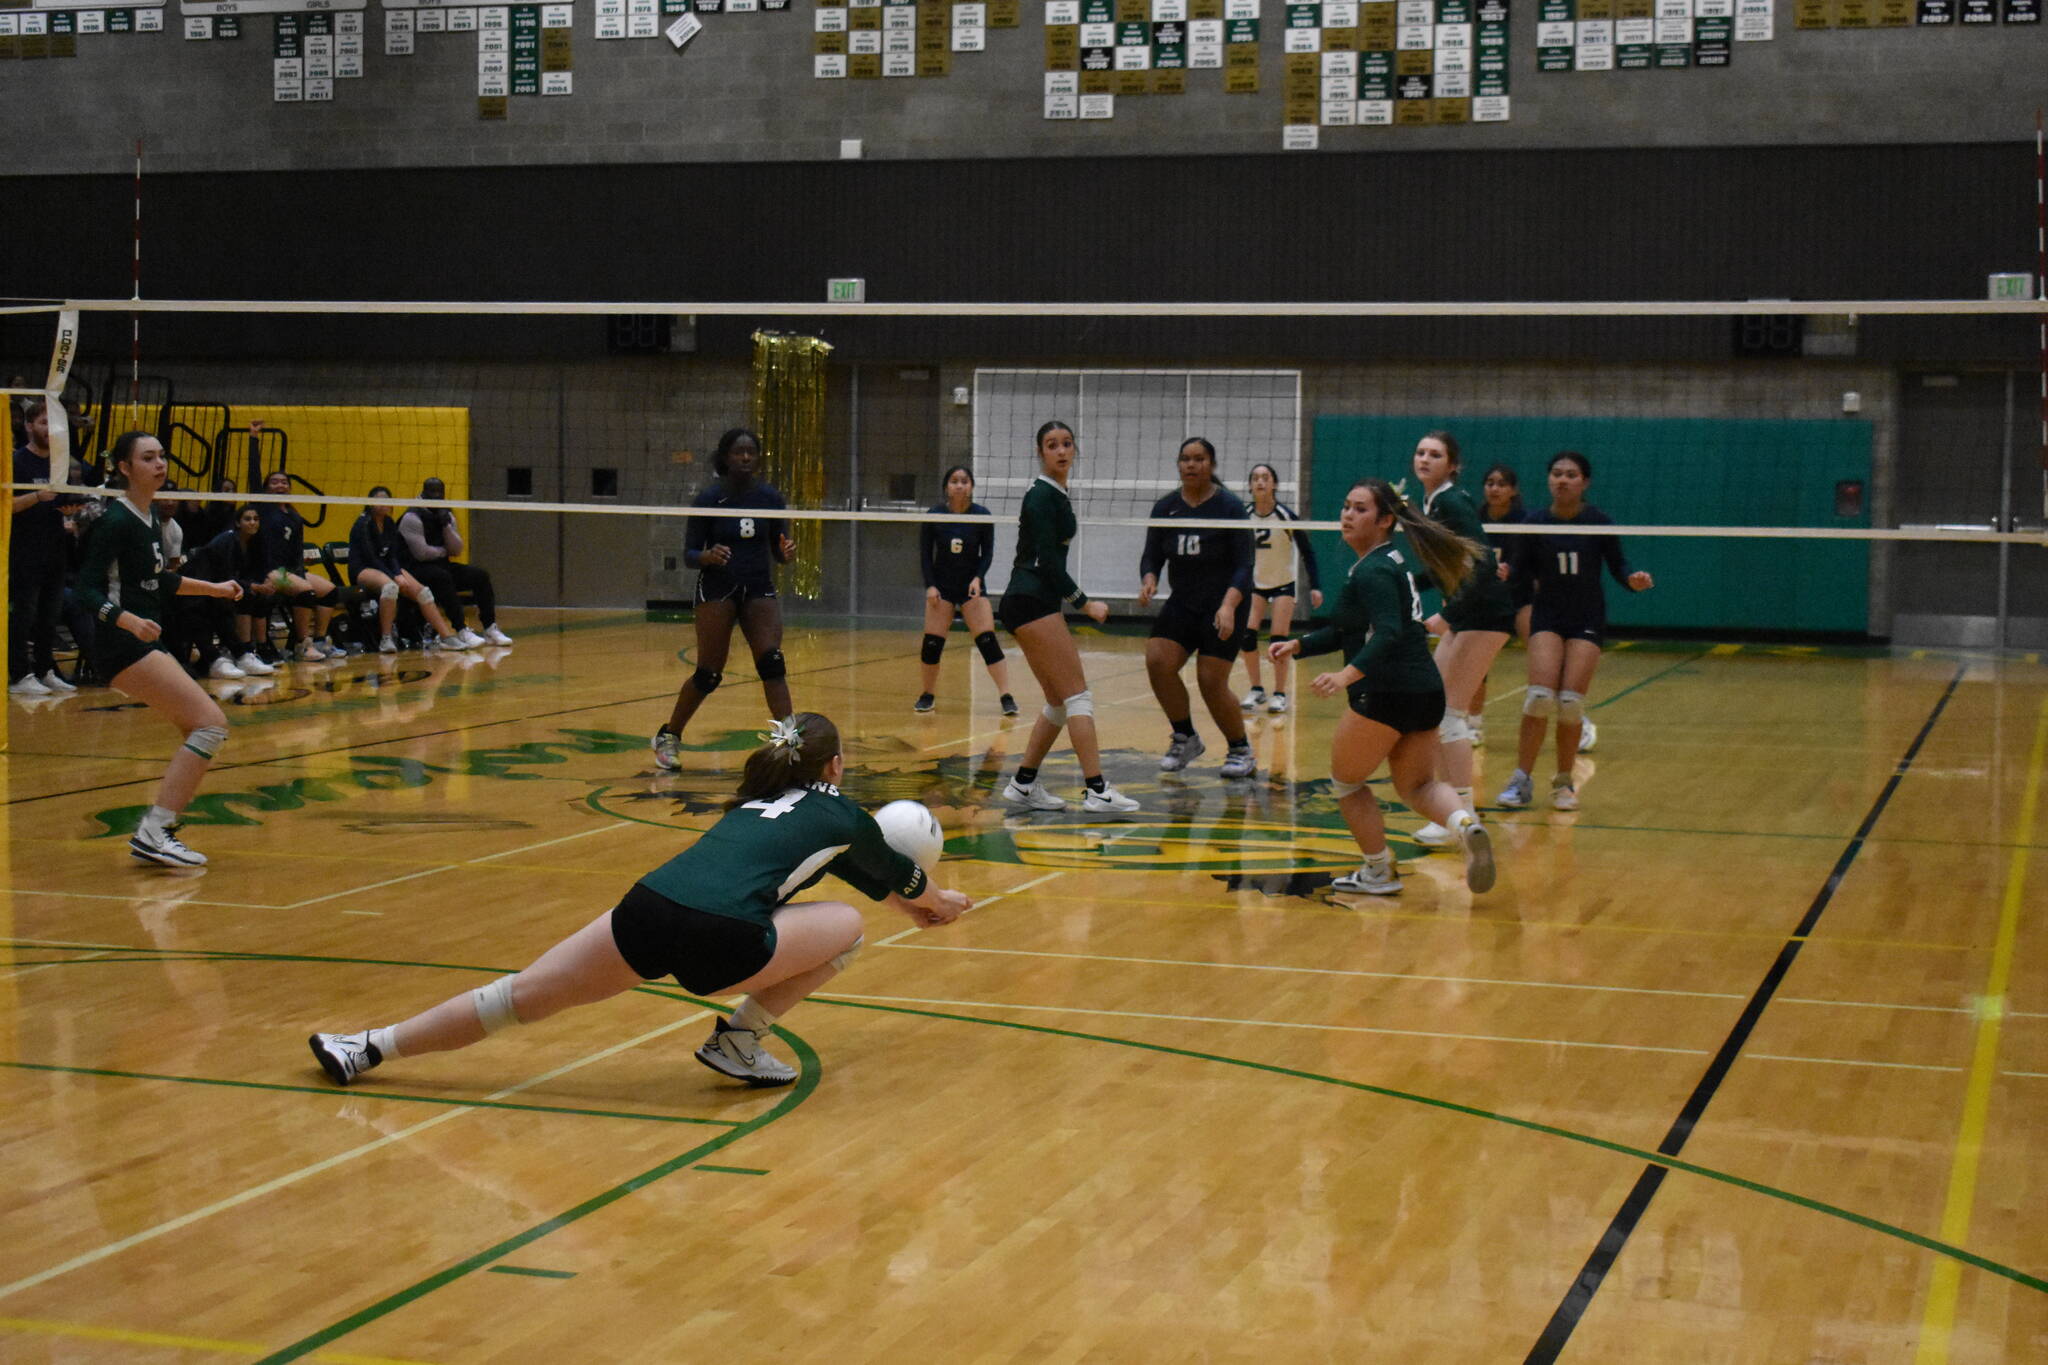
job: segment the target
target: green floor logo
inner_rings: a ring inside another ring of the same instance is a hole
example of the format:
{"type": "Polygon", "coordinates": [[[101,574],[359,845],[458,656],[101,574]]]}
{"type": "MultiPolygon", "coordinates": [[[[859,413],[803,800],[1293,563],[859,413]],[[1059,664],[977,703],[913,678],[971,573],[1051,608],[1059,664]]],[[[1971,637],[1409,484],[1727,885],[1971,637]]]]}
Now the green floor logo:
{"type": "MultiPolygon", "coordinates": [[[[207,792],[195,797],[180,819],[189,826],[249,826],[262,824],[261,816],[299,810],[311,803],[347,802],[369,793],[426,787],[449,775],[530,782],[544,775],[532,769],[566,764],[572,756],[645,752],[647,741],[643,736],[596,730],[564,729],[556,732],[562,739],[464,751],[448,763],[431,763],[412,758],[382,755],[349,755],[345,768],[245,790],[207,792]]],[[[148,805],[113,808],[95,813],[102,838],[132,834],[148,805]]]]}

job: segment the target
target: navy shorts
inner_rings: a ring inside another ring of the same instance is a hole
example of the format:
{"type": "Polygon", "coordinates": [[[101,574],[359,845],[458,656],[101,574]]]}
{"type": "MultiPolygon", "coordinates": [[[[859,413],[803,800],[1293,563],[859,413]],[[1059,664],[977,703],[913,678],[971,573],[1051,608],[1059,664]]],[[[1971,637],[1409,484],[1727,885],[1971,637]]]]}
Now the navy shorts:
{"type": "Polygon", "coordinates": [[[1282,597],[1295,597],[1297,584],[1293,581],[1271,588],[1254,588],[1254,595],[1269,602],[1282,597]]]}
{"type": "Polygon", "coordinates": [[[1241,637],[1248,627],[1249,601],[1239,603],[1230,634],[1219,639],[1214,628],[1215,604],[1203,611],[1188,605],[1177,596],[1167,600],[1152,625],[1148,638],[1166,639],[1180,646],[1189,654],[1232,662],[1240,651],[1241,637]]]}
{"type": "Polygon", "coordinates": [[[1588,641],[1596,647],[1604,647],[1604,622],[1586,622],[1582,620],[1548,615],[1539,607],[1532,612],[1530,627],[1531,635],[1544,632],[1557,634],[1567,641],[1576,640],[1588,641]]]}
{"type": "Polygon", "coordinates": [[[969,590],[973,578],[952,579],[940,577],[935,584],[941,600],[957,607],[962,606],[970,599],[969,590]]]}
{"type": "Polygon", "coordinates": [[[774,600],[778,596],[772,580],[741,579],[709,572],[700,572],[694,600],[698,604],[728,602],[738,607],[754,600],[774,600]]]}
{"type": "Polygon", "coordinates": [[[751,921],[700,911],[674,902],[645,885],[636,883],[612,912],[611,927],[615,944],[628,965],[646,981],[673,976],[686,990],[701,995],[719,991],[755,976],[772,959],[778,939],[774,928],[751,921]]]}

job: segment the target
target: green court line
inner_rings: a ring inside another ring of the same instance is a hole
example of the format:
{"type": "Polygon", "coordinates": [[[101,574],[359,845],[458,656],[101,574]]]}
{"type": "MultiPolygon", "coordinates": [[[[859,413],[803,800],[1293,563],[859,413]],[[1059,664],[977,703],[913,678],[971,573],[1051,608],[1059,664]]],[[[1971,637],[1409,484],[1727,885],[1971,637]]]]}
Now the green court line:
{"type": "MultiPolygon", "coordinates": [[[[530,1244],[686,1167],[783,1117],[804,1102],[816,1088],[821,1074],[816,1053],[803,1039],[778,1027],[775,1032],[790,1045],[799,1062],[799,1077],[777,1105],[737,1127],[594,1196],[559,1215],[550,1218],[411,1285],[265,1357],[258,1365],[273,1365],[302,1358],[320,1348],[530,1244]]],[[[712,1002],[677,993],[673,997],[707,1008],[721,1009],[712,1002]]]]}
{"type": "Polygon", "coordinates": [[[245,1089],[356,1098],[392,1100],[398,1102],[635,1120],[643,1122],[738,1127],[740,1121],[634,1112],[373,1091],[351,1087],[345,1091],[331,1085],[296,1085],[11,1061],[0,1061],[0,1067],[16,1070],[245,1089]]]}
{"type": "Polygon", "coordinates": [[[1610,705],[1624,697],[1709,656],[1713,651],[1711,647],[1669,666],[1602,700],[1587,706],[1587,710],[1600,709],[1610,705]]]}
{"type": "Polygon", "coordinates": [[[716,1165],[700,1164],[695,1169],[708,1172],[742,1175],[764,1176],[770,1173],[764,1169],[744,1168],[716,1165]]]}
{"type": "MultiPolygon", "coordinates": [[[[1034,1024],[877,1003],[818,998],[819,1005],[925,1018],[1105,1044],[1246,1069],[1372,1095],[1485,1120],[1575,1143],[1738,1188],[1855,1225],[1988,1272],[2047,1295],[2048,1281],[1956,1246],[1850,1210],[1726,1172],[1626,1144],[1477,1107],[1384,1086],[1186,1048],[1034,1024]]],[[[802,1063],[799,1077],[785,1101],[769,1111],[564,1213],[420,1282],[266,1358],[265,1363],[295,1359],[616,1200],[703,1158],[789,1112],[814,1090],[819,1080],[816,1053],[799,1037],[779,1027],[775,1031],[790,1044],[802,1063]]],[[[504,968],[287,954],[221,953],[220,958],[344,965],[388,965],[503,974],[504,968]]],[[[639,991],[716,1010],[724,1007],[678,990],[643,985],[639,991]]]]}
{"type": "Polygon", "coordinates": [[[572,1272],[503,1265],[495,1265],[486,1268],[489,1272],[552,1279],[566,1279],[575,1277],[577,1272],[572,1272]]]}
{"type": "Polygon", "coordinates": [[[1468,1105],[1378,1085],[1224,1055],[1106,1035],[938,1011],[815,996],[818,1004],[950,1021],[1099,1043],[1242,1068],[1369,1094],[1490,1121],[1603,1150],[1671,1170],[1685,1172],[1772,1198],[1889,1236],[1999,1276],[2048,1295],[2048,1280],[1935,1239],[1843,1208],[1728,1173],[1633,1146],[1468,1105]]]}

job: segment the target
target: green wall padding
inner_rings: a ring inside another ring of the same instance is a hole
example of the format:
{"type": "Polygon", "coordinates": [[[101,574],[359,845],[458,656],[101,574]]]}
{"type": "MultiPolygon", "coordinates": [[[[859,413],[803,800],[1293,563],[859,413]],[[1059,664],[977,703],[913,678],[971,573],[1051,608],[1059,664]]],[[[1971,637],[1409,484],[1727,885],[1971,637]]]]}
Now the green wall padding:
{"type": "MultiPolygon", "coordinates": [[[[1498,462],[1516,469],[1526,505],[1548,506],[1545,472],[1550,456],[1567,448],[1588,456],[1595,474],[1586,497],[1621,524],[1867,527],[1873,430],[1867,421],[1728,420],[1649,418],[1466,418],[1439,414],[1392,417],[1319,416],[1313,421],[1312,517],[1335,520],[1351,481],[1363,476],[1407,481],[1410,493],[1419,491],[1409,463],[1416,439],[1435,427],[1455,432],[1463,454],[1460,482],[1477,499],[1486,468],[1498,462]],[[1846,480],[1863,484],[1862,515],[1835,516],[1835,485],[1846,480]]],[[[1868,542],[1628,537],[1623,543],[1632,566],[1652,572],[1658,586],[1640,595],[1607,581],[1610,622],[1634,627],[1863,633],[1867,629],[1868,542]]],[[[1351,555],[1334,533],[1315,535],[1325,582],[1334,582],[1351,555]]]]}

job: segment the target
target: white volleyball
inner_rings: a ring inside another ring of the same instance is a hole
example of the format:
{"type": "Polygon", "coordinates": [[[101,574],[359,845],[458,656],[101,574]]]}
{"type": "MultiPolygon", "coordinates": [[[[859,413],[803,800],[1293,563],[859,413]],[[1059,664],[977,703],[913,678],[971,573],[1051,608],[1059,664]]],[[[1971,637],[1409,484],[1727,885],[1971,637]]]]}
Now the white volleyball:
{"type": "Polygon", "coordinates": [[[887,843],[929,872],[937,865],[943,850],[944,834],[938,821],[926,807],[916,801],[898,800],[886,804],[875,813],[875,818],[887,843]]]}

